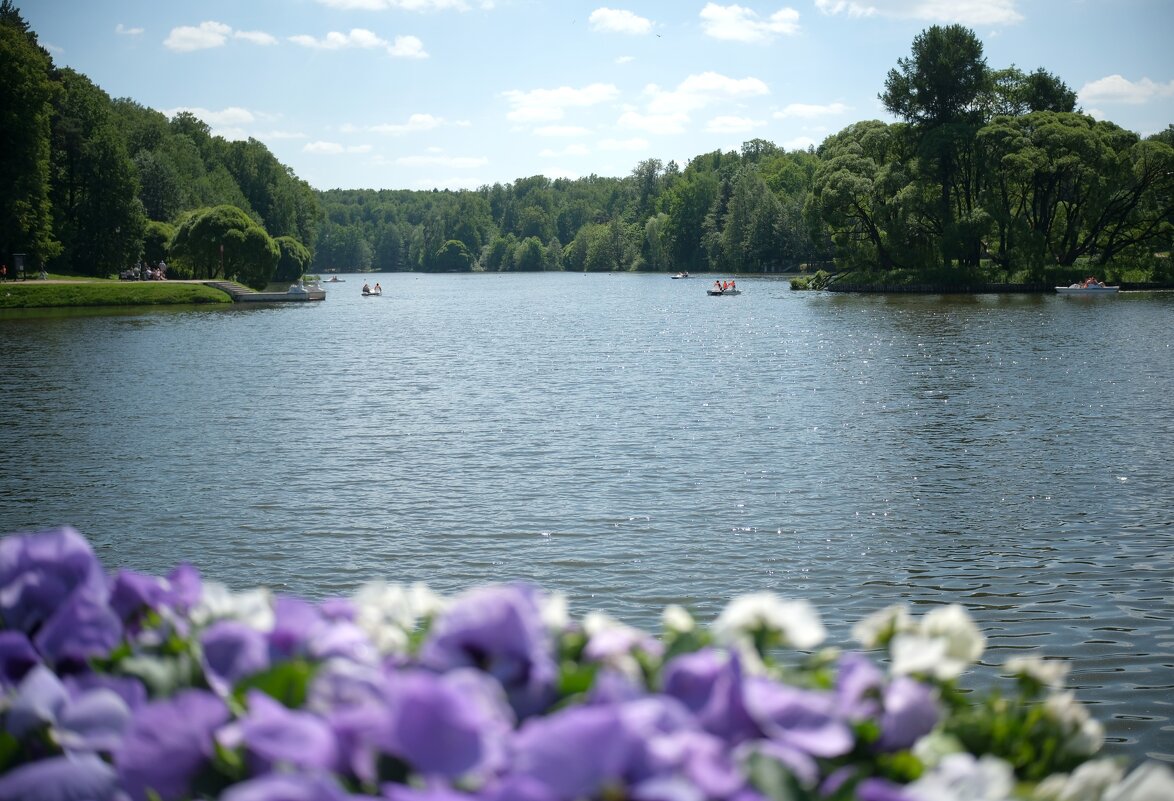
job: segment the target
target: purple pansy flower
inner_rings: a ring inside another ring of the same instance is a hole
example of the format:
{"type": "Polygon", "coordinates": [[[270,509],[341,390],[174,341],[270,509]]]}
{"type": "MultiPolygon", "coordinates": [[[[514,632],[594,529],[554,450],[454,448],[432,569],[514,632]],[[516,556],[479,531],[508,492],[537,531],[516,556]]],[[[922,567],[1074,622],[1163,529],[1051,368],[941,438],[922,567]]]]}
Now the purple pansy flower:
{"type": "Polygon", "coordinates": [[[276,766],[287,766],[310,771],[330,771],[338,767],[338,749],[334,733],[326,722],[315,714],[291,710],[262,692],[253,690],[248,693],[248,713],[232,731],[232,740],[238,740],[247,752],[251,766],[256,773],[267,773],[276,766]]]}
{"type": "Polygon", "coordinates": [[[219,801],[355,801],[364,797],[348,795],[332,777],[324,775],[280,774],[275,773],[262,776],[231,786],[220,795],[219,801]]]}
{"type": "Polygon", "coordinates": [[[132,626],[137,624],[142,615],[159,607],[168,594],[167,582],[160,578],[128,570],[119,570],[115,575],[110,591],[109,605],[118,616],[124,625],[132,626]]]}
{"type": "Polygon", "coordinates": [[[117,774],[111,766],[92,754],[59,756],[30,763],[12,769],[0,776],[0,801],[71,801],[76,798],[88,801],[106,801],[117,797],[117,774]]]}
{"type": "Polygon", "coordinates": [[[740,662],[736,655],[728,655],[712,649],[706,649],[693,653],[679,656],[666,665],[663,676],[664,693],[680,701],[693,712],[704,729],[733,745],[761,734],[759,726],[747,710],[743,693],[743,677],[740,662]]]}
{"type": "Polygon", "coordinates": [[[795,688],[764,677],[751,677],[746,682],[746,706],[767,737],[816,757],[836,757],[847,753],[853,748],[854,740],[850,727],[835,714],[836,698],[830,693],[795,688]]]}
{"type": "Polygon", "coordinates": [[[645,783],[657,783],[663,779],[671,779],[683,768],[678,760],[689,752],[664,746],[665,737],[671,739],[684,731],[696,730],[690,716],[684,707],[671,699],[650,697],[624,704],[572,707],[545,717],[529,719],[514,736],[512,765],[515,773],[537,780],[558,798],[567,800],[596,796],[608,788],[638,787],[645,783]]]}
{"type": "Polygon", "coordinates": [[[106,592],[105,574],[89,543],[73,528],[63,527],[38,533],[12,535],[0,540],[0,617],[5,627],[17,629],[30,634],[56,613],[66,599],[79,590],[86,590],[98,597],[104,597],[106,592]]]}
{"type": "Polygon", "coordinates": [[[266,635],[242,623],[231,620],[221,620],[208,627],[201,636],[204,669],[210,685],[220,694],[227,694],[239,680],[267,669],[270,664],[268,643],[266,635]]]}
{"type": "Polygon", "coordinates": [[[502,585],[476,589],[459,598],[434,624],[421,652],[421,661],[427,666],[442,671],[463,667],[474,667],[494,677],[504,688],[516,713],[522,717],[542,711],[553,699],[557,671],[552,652],[553,644],[541,617],[536,589],[525,585],[502,585]]]}
{"type": "Polygon", "coordinates": [[[842,655],[839,661],[836,682],[837,709],[839,714],[850,720],[857,721],[873,718],[879,712],[881,688],[884,682],[884,674],[870,659],[862,654],[852,652],[842,655]]]}
{"type": "Polygon", "coordinates": [[[103,596],[88,588],[79,588],[70,595],[44,623],[34,637],[34,643],[45,660],[54,664],[83,664],[91,657],[106,656],[122,640],[122,625],[117,615],[108,606],[103,596]]]}
{"type": "Polygon", "coordinates": [[[503,760],[502,743],[510,727],[505,710],[493,697],[494,686],[476,672],[462,670],[440,675],[418,670],[403,670],[388,677],[386,692],[386,722],[376,734],[376,744],[380,749],[401,759],[419,774],[453,779],[493,769],[503,760]]]}
{"type": "Polygon", "coordinates": [[[229,711],[225,703],[213,694],[202,690],[184,690],[168,700],[152,703],[136,711],[122,747],[116,756],[116,764],[123,787],[135,801],[146,801],[150,790],[164,801],[173,801],[190,795],[190,781],[207,763],[214,751],[214,732],[229,720],[229,711]]]}
{"type": "Polygon", "coordinates": [[[110,691],[118,695],[131,711],[147,704],[147,689],[139,678],[130,676],[118,676],[96,673],[84,673],[67,676],[62,680],[73,698],[93,690],[102,689],[110,691]]]}
{"type": "Polygon", "coordinates": [[[933,689],[909,677],[896,677],[884,691],[883,702],[884,709],[881,719],[881,737],[878,743],[879,748],[890,751],[910,748],[919,739],[930,732],[938,722],[940,714],[933,689]]]}
{"type": "Polygon", "coordinates": [[[131,712],[123,699],[111,690],[100,688],[87,691],[72,697],[60,679],[45,666],[36,666],[25,678],[18,687],[5,716],[5,729],[18,740],[45,727],[51,730],[56,740],[67,751],[112,753],[120,746],[131,712]]]}
{"type": "Polygon", "coordinates": [[[0,692],[6,691],[20,682],[34,666],[40,663],[40,658],[27,636],[23,632],[12,630],[0,632],[0,692]]]}

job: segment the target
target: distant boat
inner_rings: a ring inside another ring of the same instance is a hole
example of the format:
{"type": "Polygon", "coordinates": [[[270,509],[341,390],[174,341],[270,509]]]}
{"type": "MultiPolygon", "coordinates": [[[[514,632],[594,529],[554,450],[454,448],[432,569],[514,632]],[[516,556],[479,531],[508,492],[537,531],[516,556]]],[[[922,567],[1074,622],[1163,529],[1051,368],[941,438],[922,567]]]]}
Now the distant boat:
{"type": "Polygon", "coordinates": [[[345,279],[340,279],[336,277],[338,276],[335,276],[331,278],[326,282],[333,283],[338,283],[345,282],[345,279]]]}
{"type": "Polygon", "coordinates": [[[1118,292],[1120,287],[1115,285],[1109,286],[1100,283],[1094,284],[1075,283],[1065,287],[1055,287],[1056,294],[1089,296],[1096,295],[1112,295],[1118,292]]]}
{"type": "Polygon", "coordinates": [[[683,279],[691,277],[687,271],[685,272],[680,272],[670,277],[673,279],[683,279]]]}
{"type": "Polygon", "coordinates": [[[707,290],[707,294],[711,296],[736,295],[741,294],[737,288],[735,282],[732,280],[728,282],[715,281],[713,285],[707,290]]]}

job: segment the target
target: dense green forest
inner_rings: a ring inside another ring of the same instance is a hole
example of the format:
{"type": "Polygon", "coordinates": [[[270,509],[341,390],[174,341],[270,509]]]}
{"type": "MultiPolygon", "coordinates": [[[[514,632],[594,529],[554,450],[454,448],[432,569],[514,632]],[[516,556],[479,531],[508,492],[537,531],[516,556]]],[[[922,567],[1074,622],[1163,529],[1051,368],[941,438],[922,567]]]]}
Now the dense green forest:
{"type": "Polygon", "coordinates": [[[737,151],[701,153],[684,166],[651,158],[636,164],[628,176],[552,180],[539,175],[469,191],[313,190],[256,140],[226,141],[189,113],[167,118],[128,99],[112,99],[83,75],[55,65],[9,0],[0,1],[0,138],[0,171],[7,189],[0,212],[0,254],[26,253],[31,263],[75,275],[110,275],[139,260],[168,260],[174,274],[204,278],[231,274],[255,285],[312,271],[613,271],[617,270],[759,272],[814,268],[960,273],[981,266],[1006,280],[1038,280],[1048,267],[1110,263],[1169,281],[1174,197],[1174,125],[1148,139],[1078,111],[1076,93],[1045,69],[989,68],[975,33],[959,25],[924,30],[883,80],[882,103],[899,122],[858,121],[808,150],[787,151],[762,138],[748,141],[737,151]]]}

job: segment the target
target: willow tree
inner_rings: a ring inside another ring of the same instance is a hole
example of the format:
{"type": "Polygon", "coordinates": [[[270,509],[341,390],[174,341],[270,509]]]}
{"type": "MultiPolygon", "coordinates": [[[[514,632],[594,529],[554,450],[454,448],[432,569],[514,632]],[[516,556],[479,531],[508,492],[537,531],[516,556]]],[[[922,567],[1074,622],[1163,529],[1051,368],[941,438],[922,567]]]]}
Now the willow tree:
{"type": "Polygon", "coordinates": [[[190,270],[195,278],[233,278],[256,288],[264,287],[273,277],[280,255],[279,247],[263,228],[237,207],[223,205],[199,210],[190,214],[180,223],[171,247],[172,257],[190,270]]]}

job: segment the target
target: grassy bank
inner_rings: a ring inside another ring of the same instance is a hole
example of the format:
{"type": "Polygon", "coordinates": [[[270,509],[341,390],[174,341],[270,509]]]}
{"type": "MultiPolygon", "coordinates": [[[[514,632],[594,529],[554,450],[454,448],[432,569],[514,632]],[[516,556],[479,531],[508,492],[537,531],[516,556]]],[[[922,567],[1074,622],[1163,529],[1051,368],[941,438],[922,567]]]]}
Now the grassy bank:
{"type": "Polygon", "coordinates": [[[54,282],[27,281],[0,284],[0,309],[31,308],[118,306],[230,303],[231,299],[225,293],[198,283],[164,282],[122,282],[102,281],[58,283],[54,282]]]}

